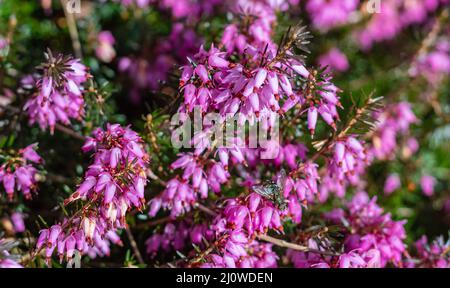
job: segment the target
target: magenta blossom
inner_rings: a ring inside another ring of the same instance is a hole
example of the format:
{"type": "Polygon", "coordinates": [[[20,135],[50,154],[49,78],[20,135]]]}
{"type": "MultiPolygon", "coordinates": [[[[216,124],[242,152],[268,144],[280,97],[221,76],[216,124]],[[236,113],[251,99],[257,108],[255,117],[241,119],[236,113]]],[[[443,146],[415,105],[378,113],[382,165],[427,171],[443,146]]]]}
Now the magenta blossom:
{"type": "Polygon", "coordinates": [[[323,32],[325,32],[330,29],[348,23],[351,13],[354,13],[357,9],[359,2],[358,0],[327,0],[329,1],[321,0],[309,0],[306,4],[306,9],[310,15],[311,19],[313,23],[314,27],[323,32]]]}
{"type": "Polygon", "coordinates": [[[429,244],[426,236],[422,236],[415,244],[416,252],[416,257],[411,258],[405,260],[405,267],[430,268],[450,268],[450,241],[445,241],[443,237],[439,237],[430,243],[429,244]]]}
{"type": "Polygon", "coordinates": [[[376,204],[376,198],[370,199],[365,192],[358,192],[347,205],[346,210],[336,209],[326,215],[327,218],[336,223],[343,223],[349,230],[345,240],[345,251],[351,251],[357,249],[361,253],[368,252],[372,249],[376,249],[379,253],[380,262],[380,266],[385,267],[389,262],[395,266],[401,265],[402,255],[406,248],[403,242],[406,237],[404,226],[405,221],[393,221],[390,214],[383,214],[383,209],[376,204]]]}
{"type": "Polygon", "coordinates": [[[384,187],[384,192],[386,195],[390,194],[396,190],[401,186],[401,182],[399,176],[396,174],[393,174],[389,175],[385,182],[384,187]]]}
{"type": "Polygon", "coordinates": [[[96,56],[102,61],[108,63],[112,61],[115,57],[116,53],[113,46],[115,43],[115,39],[111,32],[109,31],[102,31],[98,34],[97,39],[96,56]]]}
{"type": "Polygon", "coordinates": [[[37,143],[30,145],[23,149],[19,150],[17,155],[6,156],[5,161],[0,167],[0,182],[4,182],[2,183],[9,200],[14,199],[14,193],[16,190],[21,192],[27,200],[32,198],[32,192],[37,192],[38,171],[35,166],[43,162],[42,158],[36,153],[37,143]]]}
{"type": "Polygon", "coordinates": [[[434,189],[436,181],[436,180],[433,176],[427,175],[425,175],[421,177],[420,182],[421,187],[424,195],[431,197],[434,193],[434,189]]]}
{"type": "Polygon", "coordinates": [[[82,182],[75,193],[65,200],[65,205],[78,200],[83,200],[87,202],[79,215],[66,220],[61,224],[56,224],[47,229],[41,230],[36,246],[37,250],[44,249],[48,262],[55,249],[62,260],[64,255],[68,261],[73,257],[75,250],[81,253],[88,253],[91,257],[99,255],[109,255],[109,242],[120,244],[121,242],[115,231],[119,228],[125,228],[127,211],[133,208],[142,209],[145,202],[144,197],[144,190],[147,183],[147,168],[149,157],[142,144],[142,140],[137,133],[127,127],[122,127],[118,124],[107,124],[106,131],[98,127],[93,133],[93,137],[88,137],[82,148],[83,152],[94,151],[93,162],[89,167],[82,182]]]}
{"type": "Polygon", "coordinates": [[[349,63],[347,58],[345,54],[344,54],[337,48],[333,48],[320,57],[318,61],[321,66],[327,66],[334,71],[343,72],[349,69],[349,63]]]}
{"type": "Polygon", "coordinates": [[[23,217],[23,214],[19,212],[16,212],[11,215],[11,220],[13,224],[14,230],[17,233],[21,233],[25,231],[25,225],[23,217]]]}
{"type": "Polygon", "coordinates": [[[49,127],[52,134],[57,121],[69,126],[71,119],[83,120],[84,112],[83,84],[90,76],[87,71],[87,67],[82,64],[79,59],[75,59],[61,55],[54,57],[50,51],[46,54],[47,62],[41,65],[43,72],[39,79],[36,82],[37,92],[29,98],[24,107],[28,114],[30,124],[38,123],[41,129],[44,130],[49,127]]]}

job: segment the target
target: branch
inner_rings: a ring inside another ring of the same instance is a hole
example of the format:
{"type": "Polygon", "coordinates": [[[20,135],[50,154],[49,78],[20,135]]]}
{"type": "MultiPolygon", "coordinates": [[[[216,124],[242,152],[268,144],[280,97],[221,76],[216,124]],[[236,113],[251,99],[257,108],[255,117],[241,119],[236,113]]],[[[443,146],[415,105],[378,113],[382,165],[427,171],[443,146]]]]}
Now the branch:
{"type": "MultiPolygon", "coordinates": [[[[280,247],[289,248],[297,251],[314,253],[319,254],[331,256],[337,256],[341,255],[331,252],[314,249],[308,248],[310,247],[300,245],[266,235],[259,235],[256,237],[260,240],[271,243],[280,247]]],[[[209,215],[213,216],[217,216],[218,214],[209,208],[199,203],[197,203],[195,207],[209,215]]]]}
{"type": "Polygon", "coordinates": [[[84,141],[85,139],[86,141],[85,136],[84,136],[77,132],[67,127],[57,123],[55,125],[55,129],[74,138],[84,141]]]}
{"type": "Polygon", "coordinates": [[[420,46],[418,50],[414,56],[410,66],[413,66],[415,61],[425,54],[427,53],[431,46],[435,43],[437,38],[438,38],[439,34],[442,29],[442,25],[445,20],[449,17],[449,9],[447,8],[448,9],[443,9],[440,13],[436,18],[435,22],[432,27],[432,28],[425,38],[422,41],[420,46]]]}
{"type": "Polygon", "coordinates": [[[145,264],[145,263],[141,254],[138,247],[133,235],[128,225],[127,224],[125,230],[130,243],[131,247],[133,250],[135,256],[140,264],[145,264]]]}
{"type": "Polygon", "coordinates": [[[340,254],[335,253],[331,252],[318,250],[316,249],[312,249],[306,246],[299,245],[294,243],[288,242],[284,240],[276,238],[266,235],[258,235],[257,238],[264,241],[274,244],[281,247],[292,249],[297,251],[314,253],[319,254],[331,256],[340,256],[340,254]]]}

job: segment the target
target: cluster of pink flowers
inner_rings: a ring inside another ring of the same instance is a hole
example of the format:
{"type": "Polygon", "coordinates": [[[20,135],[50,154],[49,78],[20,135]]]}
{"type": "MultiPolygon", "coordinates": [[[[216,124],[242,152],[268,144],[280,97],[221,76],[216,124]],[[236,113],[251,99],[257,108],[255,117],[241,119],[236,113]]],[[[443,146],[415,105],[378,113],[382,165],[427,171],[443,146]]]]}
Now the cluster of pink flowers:
{"type": "Polygon", "coordinates": [[[150,216],[154,217],[161,207],[166,209],[170,209],[171,216],[175,217],[191,210],[191,206],[197,201],[198,195],[202,198],[207,198],[209,189],[210,188],[217,193],[220,192],[220,185],[226,182],[229,178],[229,174],[226,168],[228,161],[228,154],[223,154],[221,163],[214,160],[209,163],[205,163],[205,159],[192,153],[183,153],[171,166],[172,170],[180,168],[184,170],[182,176],[173,178],[167,182],[166,188],[161,195],[152,199],[150,203],[150,216]]]}
{"type": "Polygon", "coordinates": [[[324,172],[320,186],[320,193],[319,197],[320,201],[325,201],[332,192],[339,197],[344,197],[344,196],[349,185],[356,186],[360,185],[362,183],[361,178],[368,164],[368,160],[367,151],[362,142],[353,136],[348,136],[343,139],[338,139],[333,146],[333,157],[328,158],[326,169],[323,170],[324,172]]]}
{"type": "Polygon", "coordinates": [[[224,3],[224,0],[183,0],[179,1],[173,0],[163,0],[158,2],[160,8],[170,10],[172,15],[176,18],[188,18],[199,19],[203,15],[209,15],[213,13],[215,8],[220,4],[224,3]]]}
{"type": "Polygon", "coordinates": [[[9,200],[13,200],[15,190],[20,191],[26,199],[31,199],[32,193],[36,191],[37,187],[37,177],[38,171],[34,165],[43,163],[42,158],[36,153],[37,144],[32,144],[18,151],[18,155],[12,156],[2,155],[2,162],[5,161],[0,167],[0,182],[2,182],[9,200]]]}
{"type": "Polygon", "coordinates": [[[162,232],[163,233],[155,233],[146,241],[147,253],[151,256],[155,256],[160,251],[166,252],[173,251],[182,251],[188,244],[192,244],[204,248],[204,241],[211,241],[214,236],[214,232],[210,229],[206,223],[199,224],[193,223],[186,219],[183,221],[175,224],[171,223],[166,224],[162,232]]]}
{"type": "Polygon", "coordinates": [[[26,103],[24,107],[28,114],[30,124],[38,123],[41,129],[44,130],[49,127],[52,134],[57,121],[69,125],[71,119],[82,120],[84,115],[84,106],[83,89],[82,85],[90,76],[87,71],[87,67],[80,63],[80,59],[75,59],[61,55],[53,56],[50,51],[46,54],[47,62],[39,66],[43,70],[42,77],[35,82],[38,90],[26,103]]]}
{"type": "MultiPolygon", "coordinates": [[[[375,203],[376,197],[371,200],[365,192],[358,192],[347,204],[345,210],[339,208],[325,214],[325,218],[334,223],[342,225],[347,229],[342,249],[343,252],[335,255],[287,250],[287,256],[297,268],[371,268],[384,267],[389,264],[397,266],[402,266],[403,253],[407,250],[403,242],[406,237],[404,227],[405,221],[392,221],[390,214],[383,214],[383,210],[375,203]]],[[[325,252],[329,252],[323,242],[320,246],[314,239],[308,239],[308,248],[325,252]]]]}
{"type": "MultiPolygon", "coordinates": [[[[366,184],[363,179],[366,168],[377,159],[379,160],[392,159],[399,148],[397,144],[397,139],[399,136],[405,136],[409,135],[409,129],[411,124],[417,121],[407,102],[401,102],[389,105],[383,112],[376,112],[376,117],[379,122],[377,128],[369,134],[371,142],[365,143],[353,136],[346,136],[345,139],[338,140],[332,146],[334,153],[333,157],[328,159],[326,168],[321,170],[322,181],[319,188],[320,192],[319,198],[323,203],[332,192],[339,197],[343,197],[349,185],[363,190],[366,184]]],[[[418,144],[415,138],[409,137],[402,146],[402,155],[409,158],[418,148],[418,144]]],[[[385,187],[385,193],[388,194],[397,189],[400,184],[400,180],[397,175],[393,175],[387,179],[385,187]]]]}
{"type": "Polygon", "coordinates": [[[251,193],[250,195],[226,200],[225,204],[220,213],[215,219],[212,226],[213,231],[216,233],[216,249],[218,253],[209,254],[205,257],[206,263],[201,264],[201,267],[207,267],[246,268],[250,267],[261,268],[268,268],[277,266],[276,260],[278,259],[277,255],[271,250],[272,246],[268,244],[262,244],[253,239],[259,234],[266,234],[269,229],[282,232],[283,228],[281,220],[285,217],[286,212],[280,210],[271,202],[264,199],[259,195],[255,193],[251,193]]]}
{"type": "Polygon", "coordinates": [[[123,228],[127,225],[125,217],[128,210],[133,208],[142,209],[145,202],[144,197],[144,190],[147,180],[147,166],[149,158],[142,145],[142,140],[137,133],[126,127],[122,127],[118,124],[108,124],[106,130],[96,129],[93,133],[93,137],[88,137],[82,149],[86,152],[95,151],[93,163],[89,167],[84,180],[75,192],[65,201],[66,205],[73,201],[80,199],[88,201],[80,212],[61,224],[54,225],[48,229],[41,230],[36,249],[46,248],[46,257],[50,258],[56,248],[61,258],[65,255],[69,261],[72,257],[75,249],[82,253],[88,251],[95,254],[109,254],[109,242],[120,243],[120,239],[115,232],[117,228],[123,228]]]}
{"type": "Polygon", "coordinates": [[[429,243],[426,236],[422,236],[415,244],[416,252],[416,257],[410,258],[405,260],[405,267],[430,268],[450,268],[450,240],[445,241],[442,236],[429,243]]]}
{"type": "Polygon", "coordinates": [[[79,187],[76,192],[67,199],[66,203],[79,199],[93,199],[100,198],[105,214],[111,216],[110,221],[115,222],[117,215],[119,220],[124,216],[127,209],[133,206],[137,208],[141,208],[144,202],[144,188],[146,184],[147,172],[146,167],[149,161],[149,157],[142,146],[142,140],[138,134],[127,127],[122,127],[118,124],[107,124],[107,128],[105,131],[98,127],[93,133],[94,138],[88,137],[82,149],[84,152],[95,151],[94,160],[86,173],[84,182],[79,187]],[[121,213],[115,215],[111,209],[121,213]]]}
{"type": "MultiPolygon", "coordinates": [[[[297,106],[304,108],[298,113],[308,113],[308,129],[313,135],[319,114],[327,124],[335,128],[335,122],[339,119],[337,109],[340,105],[338,93],[339,89],[330,82],[330,76],[323,77],[315,72],[310,72],[300,61],[293,58],[290,51],[277,52],[277,48],[271,39],[271,21],[275,21],[273,8],[263,2],[258,2],[253,5],[243,5],[242,11],[256,14],[245,28],[233,23],[226,28],[220,46],[226,47],[227,53],[213,46],[207,51],[202,46],[199,52],[192,58],[190,63],[182,68],[180,84],[183,101],[179,111],[185,118],[197,108],[203,113],[217,112],[222,120],[239,114],[238,122],[243,125],[247,120],[251,123],[260,122],[267,131],[274,126],[276,118],[297,106]],[[249,37],[242,40],[240,44],[227,47],[232,41],[236,41],[241,34],[249,37]],[[306,91],[297,82],[304,81],[310,83],[306,91]],[[268,12],[274,17],[258,17],[268,12]],[[277,53],[286,53],[282,57],[277,53]]],[[[212,149],[204,139],[213,132],[214,127],[207,126],[200,132],[193,136],[192,143],[196,148],[194,153],[182,153],[176,161],[171,165],[171,169],[183,168],[183,175],[169,180],[166,188],[162,193],[151,201],[150,215],[154,217],[161,207],[170,210],[171,216],[175,217],[190,210],[199,197],[207,198],[209,188],[216,193],[220,193],[220,185],[226,183],[229,177],[228,167],[230,162],[234,164],[247,164],[245,150],[237,138],[232,148],[219,147],[214,155],[219,157],[218,161],[211,159],[205,162],[204,156],[209,155],[212,149]]],[[[315,165],[306,164],[304,169],[311,170],[310,177],[305,181],[292,181],[291,190],[294,185],[301,200],[317,192],[315,165]]],[[[291,210],[299,222],[301,217],[299,201],[290,201],[291,210]]],[[[301,37],[303,30],[299,29],[286,37],[301,37]]],[[[290,166],[296,166],[294,153],[288,157],[290,166]]]]}
{"type": "Polygon", "coordinates": [[[357,31],[356,32],[356,37],[359,44],[365,50],[370,49],[374,43],[392,39],[399,33],[410,25],[419,24],[425,22],[430,14],[434,12],[442,5],[448,5],[449,1],[447,0],[413,0],[409,1],[397,0],[385,0],[380,2],[380,9],[379,13],[372,13],[368,22],[365,27],[357,31]]]}
{"type": "MultiPolygon", "coordinates": [[[[380,268],[380,252],[376,249],[372,249],[363,252],[357,249],[335,256],[325,255],[319,253],[301,252],[289,249],[286,254],[286,255],[293,264],[295,268],[380,268]]],[[[320,248],[315,241],[311,240],[307,243],[309,248],[319,250],[324,250],[320,248]]]]}
{"type": "MultiPolygon", "coordinates": [[[[401,136],[407,136],[409,133],[410,126],[418,121],[411,108],[411,105],[407,102],[399,102],[388,106],[376,117],[379,123],[372,136],[372,143],[368,154],[377,159],[383,160],[392,159],[395,155],[395,153],[398,149],[397,139],[401,136]]],[[[410,150],[407,154],[411,155],[418,149],[417,142],[414,138],[409,138],[406,142],[406,147],[410,150]]]]}
{"type": "Polygon", "coordinates": [[[332,71],[343,72],[349,69],[349,63],[347,58],[345,54],[337,48],[335,47],[319,57],[318,62],[322,67],[328,66],[332,71]]]}
{"type": "Polygon", "coordinates": [[[285,143],[283,146],[278,143],[272,143],[279,151],[274,159],[262,159],[261,152],[268,150],[256,149],[248,148],[244,149],[244,157],[246,160],[247,165],[251,168],[256,168],[260,164],[274,165],[278,168],[285,166],[292,170],[296,169],[298,167],[298,163],[306,161],[306,153],[308,152],[308,148],[302,143],[290,143],[285,143]]]}
{"type": "Polygon", "coordinates": [[[415,76],[421,75],[425,77],[430,83],[436,83],[444,77],[448,77],[450,73],[450,41],[447,39],[440,39],[436,44],[434,49],[428,53],[423,55],[419,55],[419,59],[415,63],[409,71],[410,75],[415,76]]]}
{"type": "Polygon", "coordinates": [[[226,249],[227,249],[223,256],[216,254],[210,254],[207,258],[208,262],[200,264],[200,267],[205,268],[277,268],[277,261],[279,258],[276,253],[272,249],[272,244],[257,242],[259,241],[254,240],[244,248],[235,243],[240,240],[238,235],[235,234],[229,237],[235,237],[234,241],[230,240],[225,245],[226,249]]]}
{"type": "Polygon", "coordinates": [[[212,14],[215,7],[224,2],[224,0],[177,0],[179,1],[171,0],[163,0],[159,1],[151,0],[114,0],[116,1],[120,1],[122,5],[127,7],[134,6],[143,9],[152,6],[157,7],[163,10],[169,10],[171,14],[175,19],[184,18],[189,18],[198,19],[201,15],[205,15],[212,14]]]}
{"type": "Polygon", "coordinates": [[[340,223],[347,227],[349,232],[346,236],[344,244],[344,249],[346,252],[356,250],[360,253],[368,252],[373,249],[379,250],[379,255],[380,266],[383,267],[390,263],[396,266],[401,266],[402,256],[406,249],[404,242],[406,235],[404,225],[407,221],[392,221],[390,213],[384,214],[382,209],[376,203],[376,196],[371,200],[365,192],[358,192],[347,204],[346,210],[338,208],[326,214],[326,218],[336,223],[340,223]]]}
{"type": "Polygon", "coordinates": [[[308,0],[306,3],[306,9],[309,14],[313,24],[315,28],[323,32],[341,25],[346,24],[350,21],[351,14],[356,12],[359,4],[359,0],[308,0]]]}
{"type": "Polygon", "coordinates": [[[390,174],[387,178],[384,185],[384,192],[387,196],[388,195],[392,193],[396,190],[401,187],[401,182],[400,177],[396,174],[390,174]]]}
{"type": "Polygon", "coordinates": [[[45,256],[50,266],[50,259],[55,251],[58,256],[61,263],[65,257],[66,261],[71,261],[77,251],[82,255],[86,254],[92,259],[98,256],[109,256],[110,252],[110,242],[118,245],[122,245],[119,235],[114,231],[109,229],[108,225],[103,218],[94,219],[94,216],[85,218],[77,217],[70,219],[65,219],[61,225],[57,224],[50,227],[50,228],[41,230],[39,237],[36,243],[37,252],[45,248],[45,256]]]}
{"type": "Polygon", "coordinates": [[[436,183],[436,179],[433,176],[429,175],[423,175],[420,180],[420,185],[422,189],[423,194],[429,197],[431,197],[434,193],[434,187],[436,183]]]}
{"type": "Polygon", "coordinates": [[[273,46],[272,39],[272,30],[276,20],[276,16],[275,12],[278,7],[274,7],[265,1],[246,1],[236,0],[232,5],[231,10],[238,14],[242,14],[246,17],[250,19],[248,26],[240,27],[243,22],[240,18],[237,23],[228,24],[225,28],[222,37],[221,42],[229,54],[236,52],[241,54],[244,53],[248,45],[258,48],[264,48],[265,45],[269,45],[273,46]]]}

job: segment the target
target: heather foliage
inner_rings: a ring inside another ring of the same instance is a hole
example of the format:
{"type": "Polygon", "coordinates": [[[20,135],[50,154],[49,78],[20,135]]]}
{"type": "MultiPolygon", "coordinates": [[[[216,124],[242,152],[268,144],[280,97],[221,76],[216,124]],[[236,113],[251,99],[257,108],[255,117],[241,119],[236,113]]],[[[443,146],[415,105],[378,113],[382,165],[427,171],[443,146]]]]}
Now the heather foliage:
{"type": "Polygon", "coordinates": [[[81,1],[79,12],[56,1],[0,1],[0,268],[31,267],[191,267],[264,268],[283,267],[312,268],[449,267],[450,250],[449,133],[450,18],[447,0],[386,0],[374,8],[371,1],[278,0],[81,1]]]}

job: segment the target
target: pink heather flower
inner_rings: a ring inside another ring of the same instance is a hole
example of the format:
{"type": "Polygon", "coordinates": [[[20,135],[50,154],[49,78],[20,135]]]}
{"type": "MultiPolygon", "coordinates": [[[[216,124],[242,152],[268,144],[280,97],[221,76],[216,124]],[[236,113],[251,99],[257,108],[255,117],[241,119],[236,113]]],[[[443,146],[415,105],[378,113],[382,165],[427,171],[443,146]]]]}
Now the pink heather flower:
{"type": "Polygon", "coordinates": [[[359,3],[359,1],[355,0],[330,0],[326,1],[322,0],[309,0],[306,4],[306,9],[309,14],[315,28],[319,29],[320,31],[325,32],[330,29],[347,23],[349,22],[350,15],[356,11],[359,3]]]}
{"type": "Polygon", "coordinates": [[[299,144],[290,143],[279,147],[280,149],[278,156],[272,161],[279,168],[282,164],[286,164],[290,169],[294,169],[298,167],[298,161],[306,161],[306,152],[308,151],[307,147],[303,144],[299,143],[299,144]]]}
{"type": "Polygon", "coordinates": [[[9,200],[13,200],[15,191],[21,191],[26,199],[31,199],[32,193],[37,191],[37,183],[38,171],[35,166],[35,165],[42,162],[42,158],[36,153],[37,143],[29,145],[25,148],[18,151],[18,155],[10,155],[12,156],[5,155],[5,162],[0,167],[0,182],[3,182],[3,186],[9,200]]]}
{"type": "Polygon", "coordinates": [[[24,159],[38,164],[43,162],[42,158],[38,155],[36,151],[37,147],[37,143],[33,143],[35,144],[32,144],[19,151],[22,155],[24,159]]]}
{"type": "Polygon", "coordinates": [[[172,251],[183,251],[186,247],[190,247],[192,243],[200,247],[205,248],[204,241],[211,241],[214,235],[214,231],[210,230],[207,224],[195,224],[192,219],[185,219],[187,220],[174,224],[170,223],[166,224],[162,233],[155,233],[146,241],[147,253],[152,257],[156,256],[157,253],[162,250],[165,253],[172,251]]]}
{"type": "Polygon", "coordinates": [[[450,73],[450,41],[444,38],[444,39],[438,41],[430,52],[424,55],[420,55],[414,64],[409,71],[410,75],[414,77],[421,76],[425,77],[431,84],[437,83],[443,78],[447,77],[450,73]]]}
{"type": "Polygon", "coordinates": [[[125,213],[123,205],[129,205],[140,208],[144,199],[143,190],[146,183],[146,169],[149,159],[142,145],[142,140],[137,133],[127,127],[123,128],[118,124],[108,124],[106,131],[98,128],[93,132],[93,138],[88,137],[83,149],[86,152],[95,150],[94,161],[86,173],[86,177],[84,181],[73,195],[68,199],[66,203],[79,199],[91,199],[94,195],[103,199],[103,207],[106,216],[111,205],[125,213]],[[124,176],[127,181],[123,182],[124,176]]]}
{"type": "Polygon", "coordinates": [[[419,148],[419,144],[416,138],[412,137],[411,137],[406,140],[406,144],[404,146],[402,150],[402,154],[405,158],[409,158],[417,152],[419,148]]]}
{"type": "Polygon", "coordinates": [[[115,232],[116,229],[126,227],[126,212],[133,208],[141,209],[144,203],[144,190],[147,180],[147,168],[149,157],[142,144],[142,140],[137,133],[126,127],[122,127],[118,124],[107,124],[106,131],[98,127],[93,133],[93,137],[88,137],[83,148],[85,152],[94,151],[93,162],[89,167],[82,182],[75,193],[65,200],[65,205],[80,199],[88,201],[91,209],[84,209],[81,215],[41,231],[35,248],[39,250],[45,247],[48,260],[56,249],[61,262],[65,254],[68,261],[73,255],[74,249],[92,256],[109,255],[109,243],[121,244],[120,239],[115,232]]]}
{"type": "MultiPolygon", "coordinates": [[[[235,52],[235,47],[228,47],[226,53],[212,46],[208,51],[201,47],[199,51],[192,59],[190,64],[182,67],[180,82],[180,93],[184,96],[179,112],[185,115],[199,109],[202,113],[217,112],[223,118],[241,113],[239,122],[249,121],[250,123],[259,122],[268,130],[273,127],[278,114],[284,114],[298,104],[307,104],[312,112],[310,118],[311,133],[319,115],[335,129],[335,122],[339,119],[336,107],[340,106],[337,87],[326,79],[317,84],[324,88],[308,96],[314,101],[306,101],[306,97],[294,84],[293,78],[300,77],[307,80],[312,76],[303,64],[291,59],[260,66],[253,63],[270,63],[276,52],[276,45],[272,43],[266,47],[267,42],[255,40],[245,45],[244,61],[228,56],[235,52]]],[[[205,168],[200,157],[210,148],[204,138],[213,131],[209,126],[193,137],[192,142],[196,148],[193,153],[182,153],[176,161],[171,165],[171,169],[183,169],[183,176],[171,179],[163,192],[156,200],[151,202],[151,215],[155,215],[160,208],[170,209],[171,216],[175,217],[190,210],[199,197],[206,197],[209,190],[219,194],[222,184],[227,182],[229,177],[228,168],[229,162],[246,164],[245,155],[238,142],[234,147],[220,150],[218,154],[220,162],[213,161],[205,168]]],[[[274,156],[280,161],[285,160],[291,168],[295,168],[298,154],[295,147],[287,146],[285,151],[274,156]]],[[[314,176],[310,178],[311,183],[298,184],[299,195],[304,199],[317,192],[314,176]]],[[[295,211],[296,219],[301,218],[298,207],[293,200],[290,208],[295,211]]],[[[265,11],[259,4],[254,7],[244,6],[251,11],[265,11]]],[[[266,23],[267,19],[262,19],[260,25],[262,30],[272,28],[266,23]]],[[[234,38],[225,32],[222,41],[225,46],[227,37],[234,38]]]]}
{"type": "Polygon", "coordinates": [[[349,63],[347,58],[345,54],[344,54],[337,48],[333,48],[330,50],[325,54],[321,56],[320,56],[318,61],[321,66],[327,66],[334,71],[343,72],[349,69],[349,63]]]}
{"type": "Polygon", "coordinates": [[[348,185],[357,186],[361,183],[360,177],[364,172],[368,162],[368,155],[363,143],[353,136],[349,136],[345,139],[341,139],[334,144],[333,151],[333,157],[329,159],[326,167],[325,174],[322,179],[321,184],[319,189],[320,193],[319,200],[323,202],[327,199],[330,193],[334,193],[337,197],[344,197],[348,185]]]}
{"type": "Polygon", "coordinates": [[[215,232],[218,254],[211,254],[205,257],[206,263],[202,263],[200,267],[245,268],[267,268],[276,267],[278,257],[272,250],[272,244],[261,244],[254,240],[255,236],[260,233],[266,233],[270,228],[281,233],[283,230],[281,219],[285,216],[285,212],[279,210],[270,202],[254,192],[245,197],[232,198],[226,200],[220,214],[216,216],[210,228],[215,232]]]}
{"type": "Polygon", "coordinates": [[[421,177],[420,182],[421,187],[424,195],[431,197],[434,193],[434,188],[436,181],[436,180],[433,176],[427,175],[425,175],[421,177]]]}
{"type": "MultiPolygon", "coordinates": [[[[369,155],[381,160],[392,159],[395,155],[395,153],[398,149],[398,140],[399,136],[408,135],[411,124],[417,123],[417,119],[413,112],[409,103],[405,102],[399,102],[401,103],[391,104],[386,107],[384,111],[375,116],[379,122],[372,138],[372,147],[370,148],[369,155]]],[[[413,145],[416,143],[412,143],[412,148],[418,149],[413,145]]]]}
{"type": "Polygon", "coordinates": [[[45,253],[48,263],[54,251],[59,257],[61,263],[65,257],[67,261],[72,259],[76,250],[82,254],[86,254],[92,259],[98,256],[109,256],[111,243],[121,246],[122,243],[119,237],[113,230],[109,230],[108,226],[103,219],[83,218],[77,217],[70,221],[64,220],[63,225],[54,225],[47,229],[41,230],[36,246],[37,250],[45,249],[45,253]]]}
{"type": "Polygon", "coordinates": [[[25,225],[23,217],[23,214],[19,212],[14,212],[11,216],[11,221],[12,221],[15,233],[21,233],[25,231],[25,225]]]}
{"type": "Polygon", "coordinates": [[[406,236],[404,227],[405,221],[392,221],[390,214],[383,214],[383,209],[377,205],[375,196],[371,201],[365,192],[358,192],[347,205],[346,210],[336,209],[326,215],[327,218],[336,223],[346,223],[350,233],[346,235],[345,244],[345,251],[351,251],[357,249],[361,253],[368,252],[372,249],[378,250],[380,257],[380,267],[385,267],[389,262],[395,266],[401,265],[402,255],[406,248],[403,242],[406,236]]]}
{"type": "Polygon", "coordinates": [[[234,230],[245,229],[250,236],[258,232],[261,233],[265,233],[270,229],[277,230],[281,232],[283,231],[283,227],[281,224],[280,219],[284,216],[284,212],[280,211],[270,202],[263,199],[255,192],[244,198],[231,199],[227,201],[223,211],[223,219],[221,215],[216,219],[218,232],[226,228],[221,226],[224,218],[227,223],[227,227],[230,227],[234,230]]]}
{"type": "Polygon", "coordinates": [[[310,132],[312,137],[314,136],[315,129],[317,121],[317,117],[318,113],[316,108],[313,106],[308,109],[308,128],[310,132]]]}
{"type": "Polygon", "coordinates": [[[257,193],[253,193],[248,196],[227,200],[221,214],[216,217],[212,226],[213,231],[215,231],[218,245],[219,254],[211,254],[206,257],[207,262],[201,265],[201,267],[246,268],[265,268],[276,267],[278,257],[271,249],[272,246],[268,244],[260,244],[254,240],[255,233],[267,233],[267,229],[274,229],[277,231],[282,231],[281,218],[282,214],[269,202],[261,198],[257,193]]]}
{"type": "MultiPolygon", "coordinates": [[[[188,113],[192,112],[196,106],[203,112],[218,112],[222,117],[231,116],[239,112],[246,116],[242,120],[266,122],[267,129],[272,126],[277,114],[283,114],[298,104],[306,102],[305,96],[295,90],[290,80],[294,74],[304,78],[309,78],[309,73],[303,65],[294,61],[290,63],[278,63],[274,66],[287,68],[281,72],[279,68],[269,67],[247,67],[239,63],[232,63],[226,54],[212,46],[207,52],[203,48],[194,56],[195,68],[190,65],[182,67],[182,77],[180,85],[184,98],[184,105],[180,107],[179,112],[188,113]],[[218,62],[219,57],[228,66],[218,62]]],[[[338,94],[339,89],[327,80],[316,84],[324,88],[316,93],[318,114],[330,125],[335,127],[335,122],[338,118],[336,106],[340,106],[338,94]]],[[[252,62],[258,63],[259,59],[266,48],[250,48],[245,57],[253,58],[252,62]]],[[[272,59],[274,50],[270,49],[267,56],[272,59]]],[[[314,122],[314,116],[310,120],[314,122]]],[[[308,103],[312,106],[314,102],[308,103]]]]}
{"type": "MultiPolygon", "coordinates": [[[[380,252],[374,248],[367,251],[361,251],[360,249],[356,249],[334,256],[323,255],[318,253],[308,253],[288,249],[286,255],[296,268],[380,268],[380,252]]],[[[324,251],[324,248],[318,246],[318,245],[314,240],[310,239],[307,246],[311,249],[320,250],[324,251]]]]}
{"type": "Polygon", "coordinates": [[[385,182],[384,187],[384,192],[387,196],[396,190],[401,186],[401,182],[399,176],[396,174],[392,174],[390,175],[389,175],[385,182]]]}
{"type": "Polygon", "coordinates": [[[272,251],[272,244],[263,243],[253,240],[251,244],[245,245],[246,249],[245,250],[241,244],[237,244],[229,240],[226,246],[227,247],[223,255],[211,254],[206,257],[207,262],[200,265],[201,268],[276,268],[278,257],[276,253],[272,251]]]}
{"type": "Polygon", "coordinates": [[[175,19],[187,18],[187,21],[194,21],[200,19],[202,16],[206,16],[212,14],[216,6],[217,6],[223,3],[223,0],[182,0],[178,1],[172,0],[163,0],[161,1],[155,1],[160,8],[169,10],[175,19]]]}
{"type": "Polygon", "coordinates": [[[450,268],[450,241],[445,241],[443,237],[439,237],[430,243],[429,244],[426,236],[422,236],[415,244],[416,252],[416,256],[411,259],[406,259],[405,262],[406,267],[427,268],[450,268]]]}
{"type": "MultiPolygon", "coordinates": [[[[151,206],[150,215],[154,216],[160,208],[170,209],[171,216],[175,217],[186,212],[190,211],[192,205],[196,202],[198,198],[207,198],[209,189],[217,193],[220,191],[220,185],[226,182],[229,178],[229,174],[222,162],[211,161],[211,164],[206,167],[199,156],[191,153],[182,153],[177,160],[172,163],[171,169],[183,169],[182,178],[178,177],[173,178],[167,182],[166,188],[158,197],[153,199],[150,203],[151,206]]],[[[239,156],[239,150],[234,150],[232,154],[231,158],[236,159],[236,157],[233,153],[239,156]]],[[[222,154],[222,159],[229,159],[231,156],[222,154]]]]}
{"type": "Polygon", "coordinates": [[[362,28],[356,31],[355,35],[358,42],[362,49],[367,50],[371,48],[375,43],[388,40],[394,39],[397,34],[411,25],[419,24],[424,22],[428,19],[430,14],[434,12],[441,6],[448,5],[448,0],[413,0],[409,1],[389,0],[381,1],[380,13],[370,13],[370,18],[366,25],[362,28]]]}
{"type": "Polygon", "coordinates": [[[112,61],[115,57],[116,53],[113,46],[115,43],[115,39],[111,32],[109,31],[102,31],[98,34],[97,39],[96,56],[102,61],[108,63],[112,61]]]}
{"type": "Polygon", "coordinates": [[[90,77],[87,71],[87,67],[80,63],[80,59],[75,59],[61,55],[54,57],[50,51],[46,54],[47,62],[40,66],[43,71],[41,76],[36,82],[38,92],[31,97],[26,103],[24,107],[28,114],[30,124],[38,123],[41,129],[44,130],[49,127],[52,134],[57,121],[68,126],[71,119],[83,120],[84,114],[84,108],[83,89],[82,84],[90,77]]]}
{"type": "Polygon", "coordinates": [[[237,52],[243,54],[248,45],[263,50],[266,44],[273,46],[272,37],[272,28],[276,21],[276,14],[275,14],[277,7],[272,6],[265,1],[258,1],[236,0],[232,5],[232,11],[236,14],[242,14],[251,16],[250,18],[252,19],[246,28],[246,33],[242,33],[239,25],[234,24],[230,24],[225,27],[222,37],[221,42],[226,48],[227,53],[237,52]]]}

